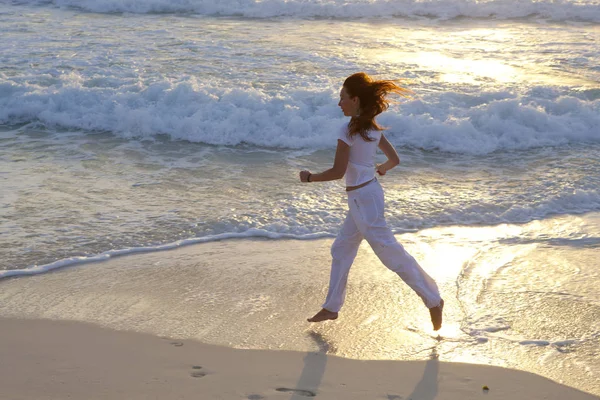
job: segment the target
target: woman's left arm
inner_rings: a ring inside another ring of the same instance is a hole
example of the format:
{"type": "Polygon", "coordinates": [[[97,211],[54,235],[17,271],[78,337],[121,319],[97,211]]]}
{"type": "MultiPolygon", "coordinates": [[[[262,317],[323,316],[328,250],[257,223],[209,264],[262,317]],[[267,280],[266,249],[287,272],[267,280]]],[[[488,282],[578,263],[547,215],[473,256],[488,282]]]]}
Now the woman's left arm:
{"type": "Polygon", "coordinates": [[[399,164],[400,160],[396,150],[392,144],[388,141],[386,137],[382,134],[379,144],[379,147],[383,152],[388,159],[385,163],[376,165],[377,174],[381,175],[385,175],[387,171],[393,168],[399,164]]]}
{"type": "Polygon", "coordinates": [[[338,142],[333,167],[327,170],[317,174],[312,174],[308,171],[300,171],[300,180],[303,182],[307,182],[328,181],[340,179],[345,175],[349,159],[350,150],[350,146],[342,140],[338,139],[338,142]]]}

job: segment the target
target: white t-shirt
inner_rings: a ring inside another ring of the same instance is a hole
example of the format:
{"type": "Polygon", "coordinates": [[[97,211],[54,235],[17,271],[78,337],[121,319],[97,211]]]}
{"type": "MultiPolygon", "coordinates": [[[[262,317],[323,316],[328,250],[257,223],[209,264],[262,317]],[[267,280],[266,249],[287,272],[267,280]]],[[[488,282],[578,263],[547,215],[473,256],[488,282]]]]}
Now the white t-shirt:
{"type": "Polygon", "coordinates": [[[376,150],[379,144],[382,135],[382,131],[371,130],[367,132],[369,136],[374,141],[365,141],[359,133],[350,137],[348,134],[348,128],[346,124],[340,131],[338,138],[350,146],[350,153],[349,160],[345,175],[346,181],[346,186],[356,186],[369,181],[375,177],[375,158],[376,150]]]}

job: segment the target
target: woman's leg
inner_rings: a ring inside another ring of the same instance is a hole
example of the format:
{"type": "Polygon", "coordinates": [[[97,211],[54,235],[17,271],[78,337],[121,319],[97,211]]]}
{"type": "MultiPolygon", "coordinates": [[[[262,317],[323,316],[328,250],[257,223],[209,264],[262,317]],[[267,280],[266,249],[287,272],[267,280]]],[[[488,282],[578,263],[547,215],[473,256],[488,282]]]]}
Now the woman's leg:
{"type": "MultiPolygon", "coordinates": [[[[359,189],[356,194],[350,196],[350,213],[353,217],[358,228],[385,266],[399,275],[401,279],[413,289],[429,309],[441,307],[443,303],[436,283],[420,266],[417,262],[401,245],[387,226],[384,215],[384,200],[383,191],[380,184],[376,182],[367,186],[363,189],[359,189]]],[[[434,323],[434,327],[439,324],[434,323]]]]}
{"type": "Polygon", "coordinates": [[[353,218],[349,212],[331,248],[332,262],[328,293],[322,309],[312,317],[307,320],[310,322],[318,322],[336,319],[345,299],[348,274],[354,260],[363,237],[355,223],[353,218]]]}
{"type": "Polygon", "coordinates": [[[359,246],[363,239],[362,235],[349,212],[340,231],[331,248],[332,262],[330,276],[329,289],[323,308],[336,313],[340,310],[345,300],[347,281],[350,269],[357,254],[359,246]]]}

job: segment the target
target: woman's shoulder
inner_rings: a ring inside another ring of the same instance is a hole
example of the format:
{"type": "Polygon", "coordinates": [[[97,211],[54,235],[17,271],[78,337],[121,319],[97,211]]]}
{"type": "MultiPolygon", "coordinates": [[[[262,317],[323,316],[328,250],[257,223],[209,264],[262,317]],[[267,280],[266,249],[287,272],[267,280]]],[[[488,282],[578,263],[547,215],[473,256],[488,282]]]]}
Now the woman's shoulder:
{"type": "Polygon", "coordinates": [[[383,130],[370,130],[368,133],[370,137],[376,140],[378,140],[383,136],[384,132],[383,130]]]}
{"type": "Polygon", "coordinates": [[[366,131],[366,136],[372,140],[368,141],[370,140],[364,140],[367,142],[375,142],[377,143],[380,139],[384,131],[373,129],[366,131]]]}
{"type": "Polygon", "coordinates": [[[354,141],[353,135],[350,134],[348,124],[345,124],[340,127],[338,134],[338,139],[341,140],[351,146],[353,146],[352,145],[354,141]]]}

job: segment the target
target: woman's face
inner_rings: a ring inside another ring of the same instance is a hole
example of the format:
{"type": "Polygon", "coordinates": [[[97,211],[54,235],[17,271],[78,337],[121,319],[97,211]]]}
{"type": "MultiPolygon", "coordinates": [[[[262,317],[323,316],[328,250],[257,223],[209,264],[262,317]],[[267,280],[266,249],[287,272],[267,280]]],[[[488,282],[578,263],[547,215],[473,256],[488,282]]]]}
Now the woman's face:
{"type": "Polygon", "coordinates": [[[342,87],[340,94],[340,100],[338,104],[342,110],[345,116],[351,117],[359,115],[359,100],[358,96],[352,98],[348,93],[345,87],[342,87]]]}

